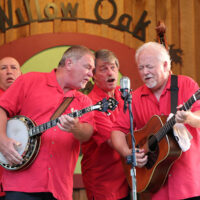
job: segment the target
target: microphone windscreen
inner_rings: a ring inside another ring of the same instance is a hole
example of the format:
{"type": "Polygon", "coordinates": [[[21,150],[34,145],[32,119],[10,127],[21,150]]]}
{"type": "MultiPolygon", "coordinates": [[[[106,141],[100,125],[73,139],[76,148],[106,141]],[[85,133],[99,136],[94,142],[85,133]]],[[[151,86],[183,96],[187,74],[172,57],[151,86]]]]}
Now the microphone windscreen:
{"type": "Polygon", "coordinates": [[[128,77],[124,76],[120,79],[120,89],[123,90],[127,90],[128,93],[130,90],[130,79],[128,77]]]}

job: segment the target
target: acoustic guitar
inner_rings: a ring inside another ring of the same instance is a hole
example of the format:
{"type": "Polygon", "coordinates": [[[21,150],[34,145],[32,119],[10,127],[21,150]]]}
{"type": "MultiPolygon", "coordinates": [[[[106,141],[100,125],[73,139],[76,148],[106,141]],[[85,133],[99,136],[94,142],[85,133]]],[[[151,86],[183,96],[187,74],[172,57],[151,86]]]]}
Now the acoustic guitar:
{"type": "MultiPolygon", "coordinates": [[[[14,165],[10,165],[2,153],[0,153],[0,165],[4,168],[8,170],[21,170],[26,168],[30,166],[37,156],[40,148],[41,138],[41,134],[48,129],[49,129],[55,126],[59,123],[59,119],[57,118],[48,122],[45,123],[38,126],[36,126],[36,123],[27,117],[20,115],[18,115],[8,120],[7,125],[7,136],[21,143],[21,145],[15,149],[19,152],[18,153],[23,157],[23,160],[21,164],[14,165]]],[[[108,98],[110,99],[104,99],[96,104],[83,109],[67,114],[69,116],[73,118],[79,117],[91,111],[96,110],[103,112],[107,112],[109,115],[108,110],[114,110],[117,106],[118,102],[114,99],[112,98],[108,98]]]]}
{"type": "MultiPolygon", "coordinates": [[[[170,120],[166,121],[167,117],[163,116],[154,115],[149,121],[146,126],[141,129],[134,132],[135,140],[136,147],[144,149],[146,154],[148,155],[148,162],[144,167],[140,168],[136,167],[136,177],[137,191],[138,193],[147,192],[153,193],[159,190],[162,186],[167,178],[168,173],[171,167],[176,160],[181,156],[182,152],[172,132],[172,129],[175,124],[175,115],[170,120]]],[[[197,92],[179,109],[185,111],[190,109],[193,103],[200,99],[200,88],[197,92]]],[[[130,173],[131,165],[127,164],[123,157],[122,160],[128,182],[132,189],[132,181],[130,173]]],[[[130,149],[131,147],[132,149],[131,134],[127,134],[126,138],[130,149]]]]}

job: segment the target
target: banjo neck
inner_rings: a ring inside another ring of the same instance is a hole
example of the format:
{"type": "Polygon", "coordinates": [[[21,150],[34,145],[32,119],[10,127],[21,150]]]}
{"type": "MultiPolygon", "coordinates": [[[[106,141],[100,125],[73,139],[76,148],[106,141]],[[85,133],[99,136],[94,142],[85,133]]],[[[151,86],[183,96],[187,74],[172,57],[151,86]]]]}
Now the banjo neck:
{"type": "MultiPolygon", "coordinates": [[[[45,131],[55,126],[60,122],[59,119],[60,118],[55,118],[57,119],[51,120],[45,123],[38,126],[33,127],[29,129],[29,136],[31,137],[36,136],[41,134],[45,131]]],[[[67,115],[73,118],[79,117],[82,116],[82,115],[94,110],[97,110],[101,108],[101,105],[92,105],[94,106],[90,106],[83,109],[82,110],[78,110],[68,114],[67,115]]]]}
{"type": "MultiPolygon", "coordinates": [[[[13,116],[15,117],[9,119],[7,125],[7,136],[12,139],[18,141],[22,144],[19,148],[17,148],[18,153],[23,157],[23,163],[19,164],[10,165],[7,160],[1,152],[0,153],[0,165],[6,169],[9,170],[21,170],[26,168],[29,167],[36,158],[40,149],[41,139],[40,135],[45,131],[55,126],[60,122],[59,118],[53,119],[45,123],[38,126],[35,126],[35,125],[34,121],[33,121],[27,117],[22,115],[17,115],[19,116],[13,116]]],[[[87,107],[81,110],[78,110],[68,114],[67,115],[73,118],[79,117],[86,113],[90,112],[91,111],[96,110],[107,113],[107,115],[111,114],[107,111],[109,110],[113,111],[117,107],[118,101],[111,97],[108,99],[105,98],[98,102],[94,105],[87,107]]]]}

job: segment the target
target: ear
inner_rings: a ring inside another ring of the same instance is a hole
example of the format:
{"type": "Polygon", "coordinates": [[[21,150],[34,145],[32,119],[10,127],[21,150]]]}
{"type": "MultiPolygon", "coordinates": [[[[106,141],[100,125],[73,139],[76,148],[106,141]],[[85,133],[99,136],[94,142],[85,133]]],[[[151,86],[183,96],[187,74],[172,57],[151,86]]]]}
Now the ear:
{"type": "Polygon", "coordinates": [[[164,69],[164,71],[169,71],[168,66],[169,68],[167,61],[165,61],[163,65],[164,69]]]}
{"type": "Polygon", "coordinates": [[[65,61],[65,66],[69,71],[72,67],[72,60],[69,58],[68,57],[65,61]]]}

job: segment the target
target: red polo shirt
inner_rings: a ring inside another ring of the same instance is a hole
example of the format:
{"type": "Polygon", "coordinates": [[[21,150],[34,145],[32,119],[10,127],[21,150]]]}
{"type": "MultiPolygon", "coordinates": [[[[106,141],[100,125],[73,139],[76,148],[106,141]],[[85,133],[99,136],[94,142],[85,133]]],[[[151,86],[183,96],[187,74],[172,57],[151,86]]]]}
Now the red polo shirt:
{"type": "MultiPolygon", "coordinates": [[[[96,126],[96,130],[93,135],[89,142],[82,144],[83,159],[82,160],[82,172],[84,184],[86,188],[89,199],[90,200],[94,198],[96,200],[115,200],[120,199],[128,195],[129,188],[125,177],[124,172],[119,154],[111,147],[108,145],[107,140],[110,139],[110,135],[112,127],[112,125],[119,113],[120,109],[123,109],[124,102],[122,101],[120,96],[119,87],[117,87],[115,91],[115,98],[119,103],[117,108],[113,111],[108,111],[112,114],[108,116],[107,114],[96,111],[94,117],[96,126]]],[[[109,98],[109,96],[101,89],[95,85],[89,96],[93,100],[93,105],[104,98],[109,98]]]]}
{"type": "MultiPolygon", "coordinates": [[[[2,185],[1,181],[3,170],[3,169],[0,165],[0,196],[5,196],[5,194],[6,193],[2,192],[2,185]]],[[[3,91],[0,87],[0,96],[4,93],[4,89],[3,91]]]]}
{"type": "Polygon", "coordinates": [[[0,96],[4,93],[4,89],[3,91],[0,87],[0,96]]]}
{"type": "MultiPolygon", "coordinates": [[[[194,138],[191,141],[191,146],[189,150],[182,153],[181,157],[174,163],[168,174],[168,178],[163,187],[156,193],[152,197],[153,200],[176,200],[183,199],[196,196],[200,196],[200,158],[199,154],[200,150],[200,129],[193,128],[187,125],[187,127],[194,138]]],[[[169,115],[171,108],[170,91],[170,87],[171,75],[167,84],[161,95],[159,102],[153,94],[150,89],[145,86],[140,87],[140,88],[133,92],[133,102],[132,104],[134,120],[134,125],[137,130],[143,127],[153,115],[162,115],[160,114],[169,115]]],[[[178,105],[182,104],[188,100],[199,88],[196,82],[194,82],[191,78],[184,76],[178,75],[178,85],[179,89],[178,96],[178,105]]],[[[128,113],[127,115],[121,114],[113,127],[113,130],[120,130],[125,133],[128,133],[130,126],[128,113]]],[[[196,101],[192,107],[192,111],[200,110],[200,101],[196,101]]]]}
{"type": "MultiPolygon", "coordinates": [[[[73,173],[79,154],[80,144],[78,140],[74,138],[73,134],[61,130],[56,126],[44,132],[41,137],[42,138],[40,150],[37,157],[30,167],[22,171],[10,171],[4,170],[3,179],[3,186],[5,191],[37,192],[50,192],[59,200],[72,200],[73,184],[73,173]]],[[[34,121],[39,125],[49,121],[51,116],[59,106],[65,97],[75,97],[74,99],[65,112],[65,114],[71,112],[71,108],[78,110],[82,109],[91,105],[91,100],[85,95],[75,90],[64,93],[56,79],[55,71],[54,70],[50,73],[40,73],[34,72],[23,75],[18,78],[5,93],[0,100],[0,106],[7,110],[10,118],[15,115],[25,115],[34,121]]],[[[80,122],[85,122],[93,125],[93,112],[90,112],[79,118],[80,122]]]]}

